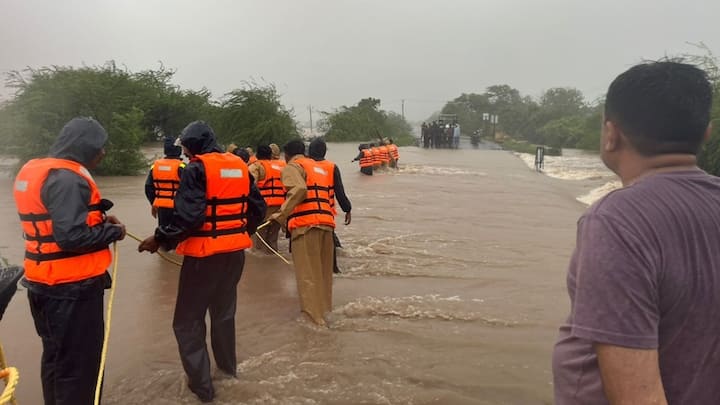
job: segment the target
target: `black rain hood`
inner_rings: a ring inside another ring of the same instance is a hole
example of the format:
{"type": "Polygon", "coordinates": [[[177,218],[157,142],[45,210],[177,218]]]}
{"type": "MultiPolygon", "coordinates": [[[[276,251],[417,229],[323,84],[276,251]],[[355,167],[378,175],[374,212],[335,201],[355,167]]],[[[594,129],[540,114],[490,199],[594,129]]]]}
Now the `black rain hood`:
{"type": "Polygon", "coordinates": [[[55,158],[71,160],[78,162],[85,166],[89,165],[100,153],[108,139],[108,135],[105,129],[95,119],[83,117],[79,117],[71,120],[62,128],[57,138],[50,149],[49,156],[55,158]]]}
{"type": "Polygon", "coordinates": [[[180,135],[180,144],[187,148],[190,153],[194,155],[215,152],[223,152],[218,145],[216,139],[214,132],[208,124],[202,121],[196,121],[187,125],[182,131],[180,135]]]}

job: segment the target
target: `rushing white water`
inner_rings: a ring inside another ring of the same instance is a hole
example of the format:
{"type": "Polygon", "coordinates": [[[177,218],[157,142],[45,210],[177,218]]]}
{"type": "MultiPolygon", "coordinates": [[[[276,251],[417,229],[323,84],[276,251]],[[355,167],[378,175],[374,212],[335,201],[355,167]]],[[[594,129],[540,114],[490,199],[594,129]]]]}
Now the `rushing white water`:
{"type": "MultiPolygon", "coordinates": [[[[570,149],[563,149],[563,156],[545,156],[544,167],[541,172],[548,176],[562,180],[591,182],[594,186],[590,191],[577,196],[576,199],[586,205],[590,205],[612,191],[622,186],[613,172],[605,167],[597,153],[588,152],[570,149]]],[[[514,153],[530,168],[535,170],[535,155],[523,153],[514,153]]]]}

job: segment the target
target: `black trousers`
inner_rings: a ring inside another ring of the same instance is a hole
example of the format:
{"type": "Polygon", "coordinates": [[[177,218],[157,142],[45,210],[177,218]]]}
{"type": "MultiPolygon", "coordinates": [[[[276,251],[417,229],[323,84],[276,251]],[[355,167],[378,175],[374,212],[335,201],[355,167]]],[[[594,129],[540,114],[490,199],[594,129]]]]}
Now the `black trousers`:
{"type": "Polygon", "coordinates": [[[80,405],[93,404],[99,369],[104,332],[103,315],[103,291],[80,298],[59,297],[34,293],[28,289],[28,298],[37,333],[42,338],[43,350],[41,364],[41,377],[44,400],[46,405],[80,405]]]}
{"type": "Polygon", "coordinates": [[[222,371],[232,376],[236,374],[235,323],[237,288],[243,269],[245,256],[243,250],[234,252],[218,254],[201,258],[186,256],[181,267],[178,292],[173,322],[173,326],[183,367],[189,379],[189,387],[202,401],[211,400],[214,396],[214,389],[212,385],[209,355],[206,345],[206,329],[205,316],[209,310],[211,325],[211,344],[216,365],[222,371]]]}

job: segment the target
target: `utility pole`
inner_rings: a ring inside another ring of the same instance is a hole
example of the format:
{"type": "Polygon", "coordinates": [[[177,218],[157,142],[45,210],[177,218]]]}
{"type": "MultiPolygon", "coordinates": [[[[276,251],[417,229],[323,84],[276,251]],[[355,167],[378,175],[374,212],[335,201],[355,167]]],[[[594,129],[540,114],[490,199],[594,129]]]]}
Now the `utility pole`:
{"type": "Polygon", "coordinates": [[[312,137],[313,133],[313,129],[312,112],[312,107],[310,104],[308,107],[309,111],[310,121],[310,134],[312,137]]]}
{"type": "Polygon", "coordinates": [[[403,121],[405,119],[404,110],[404,101],[406,100],[402,99],[401,102],[401,109],[403,121]]]}

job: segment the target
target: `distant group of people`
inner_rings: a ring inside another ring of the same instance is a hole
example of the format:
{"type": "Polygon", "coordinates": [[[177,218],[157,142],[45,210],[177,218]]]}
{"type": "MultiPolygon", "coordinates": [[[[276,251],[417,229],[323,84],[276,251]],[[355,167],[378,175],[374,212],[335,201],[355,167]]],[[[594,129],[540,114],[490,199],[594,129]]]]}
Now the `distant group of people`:
{"type": "Polygon", "coordinates": [[[456,122],[452,123],[452,124],[441,121],[434,121],[429,124],[423,122],[421,126],[421,143],[424,148],[445,148],[458,149],[460,140],[461,132],[460,125],[456,122]]]}
{"type": "Polygon", "coordinates": [[[360,172],[367,175],[373,175],[373,173],[381,170],[398,169],[399,153],[399,149],[394,143],[393,139],[389,138],[386,140],[380,139],[378,143],[362,144],[358,145],[359,153],[352,161],[359,161],[360,172]]]}

